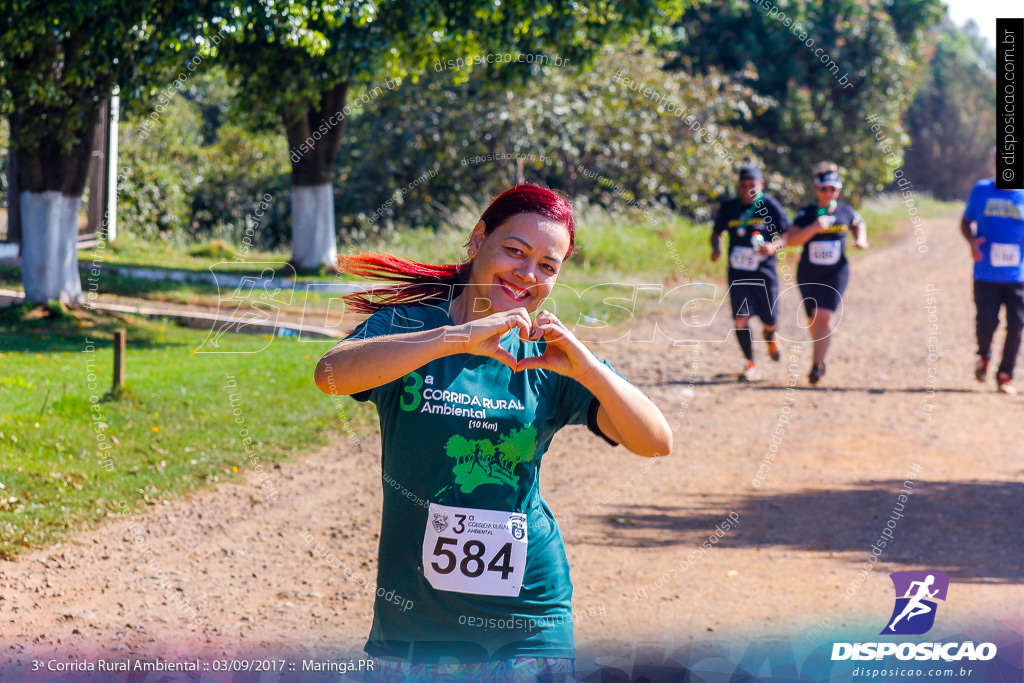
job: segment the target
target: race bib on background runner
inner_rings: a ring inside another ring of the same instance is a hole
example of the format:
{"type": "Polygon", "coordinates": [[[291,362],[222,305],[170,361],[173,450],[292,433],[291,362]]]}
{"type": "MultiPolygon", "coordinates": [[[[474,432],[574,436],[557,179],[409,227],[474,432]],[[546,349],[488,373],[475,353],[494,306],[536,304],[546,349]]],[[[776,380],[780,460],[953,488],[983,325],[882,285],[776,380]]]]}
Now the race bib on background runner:
{"type": "Polygon", "coordinates": [[[430,503],[422,550],[423,572],[431,586],[439,590],[473,594],[517,597],[521,591],[525,569],[528,543],[527,516],[521,513],[449,506],[430,503]]]}
{"type": "Polygon", "coordinates": [[[748,271],[756,271],[760,263],[760,258],[752,247],[740,246],[736,246],[731,249],[730,254],[730,264],[734,269],[748,271]]]}
{"type": "Polygon", "coordinates": [[[1015,267],[1019,266],[1021,262],[1020,245],[1014,244],[992,243],[990,253],[990,259],[992,266],[999,267],[1015,267]]]}
{"type": "Polygon", "coordinates": [[[835,265],[841,259],[841,242],[838,240],[829,240],[825,241],[813,241],[808,243],[810,264],[825,266],[835,265]]]}

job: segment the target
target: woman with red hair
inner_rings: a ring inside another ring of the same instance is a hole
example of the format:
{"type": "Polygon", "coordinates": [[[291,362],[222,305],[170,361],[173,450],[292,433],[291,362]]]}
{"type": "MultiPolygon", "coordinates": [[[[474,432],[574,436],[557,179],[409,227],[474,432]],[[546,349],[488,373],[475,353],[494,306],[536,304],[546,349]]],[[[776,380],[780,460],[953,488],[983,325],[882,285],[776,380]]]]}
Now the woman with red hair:
{"type": "Polygon", "coordinates": [[[323,392],[375,403],[381,422],[383,502],[374,621],[365,651],[374,657],[374,680],[431,680],[440,675],[495,680],[572,680],[574,651],[569,569],[561,533],[539,490],[539,465],[556,431],[566,424],[585,424],[599,437],[644,456],[665,456],[671,449],[671,431],[662,413],[644,394],[592,354],[555,315],[541,309],[574,245],[575,227],[570,204],[555,192],[533,185],[519,185],[494,198],[466,242],[468,259],[459,265],[433,266],[379,254],[343,258],[342,269],[391,283],[368,293],[349,297],[350,304],[371,315],[318,362],[314,379],[323,392]]]}

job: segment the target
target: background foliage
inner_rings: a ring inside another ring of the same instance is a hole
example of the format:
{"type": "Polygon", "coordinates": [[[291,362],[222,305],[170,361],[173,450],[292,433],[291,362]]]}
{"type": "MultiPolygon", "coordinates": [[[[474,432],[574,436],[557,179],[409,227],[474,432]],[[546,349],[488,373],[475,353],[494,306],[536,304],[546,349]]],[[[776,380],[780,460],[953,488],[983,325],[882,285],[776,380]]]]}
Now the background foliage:
{"type": "MultiPolygon", "coordinates": [[[[945,198],[962,198],[976,179],[988,173],[984,158],[993,137],[992,52],[973,31],[942,23],[939,0],[877,4],[851,0],[829,3],[794,0],[779,8],[804,28],[854,85],[847,88],[790,29],[757,2],[718,0],[677,13],[682,4],[641,3],[637,16],[662,13],[654,29],[594,51],[594,38],[576,33],[566,39],[568,66],[517,64],[445,69],[439,61],[411,60],[357,46],[364,37],[382,40],[358,13],[342,16],[328,6],[282,6],[271,15],[254,3],[235,21],[200,22],[194,33],[224,32],[218,52],[208,36],[189,42],[181,31],[162,46],[183,60],[197,53],[206,57],[143,137],[140,126],[152,115],[155,98],[173,78],[165,63],[145,68],[150,85],[130,91],[121,128],[121,224],[136,235],[182,243],[220,238],[239,243],[248,225],[256,248],[286,247],[290,240],[288,143],[280,128],[281,115],[304,93],[312,97],[324,85],[312,74],[281,70],[298,54],[322,53],[332,81],[352,79],[351,102],[364,92],[368,73],[405,77],[351,115],[334,169],[335,207],[341,243],[357,244],[376,234],[406,227],[438,228],[471,217],[489,197],[517,181],[539,182],[613,211],[657,208],[704,221],[718,199],[732,192],[734,166],[749,159],[765,166],[770,191],[792,207],[804,199],[810,167],[827,157],[843,166],[849,195],[871,196],[889,185],[894,167],[879,148],[866,117],[875,114],[888,137],[906,150],[906,170],[916,189],[945,198]],[[656,93],[652,98],[613,81],[615,73],[642,83],[656,93]],[[254,226],[254,214],[263,196],[270,196],[269,207],[254,226]],[[687,111],[678,119],[656,100],[687,111]],[[717,140],[730,154],[726,160],[707,139],[717,140]]],[[[510,52],[529,51],[531,30],[551,37],[567,19],[556,13],[497,36],[510,52]]],[[[466,30],[453,44],[429,52],[434,57],[470,55],[486,34],[466,30]]],[[[13,75],[0,76],[0,106],[11,113],[13,75]]],[[[203,8],[190,4],[176,20],[180,23],[203,8]]],[[[0,124],[0,147],[7,148],[8,127],[0,124]]],[[[9,25],[4,50],[18,46],[9,25]]],[[[203,10],[226,18],[221,4],[203,10]]],[[[628,25],[629,7],[615,12],[628,25]]],[[[50,99],[68,96],[55,88],[50,99]]]]}

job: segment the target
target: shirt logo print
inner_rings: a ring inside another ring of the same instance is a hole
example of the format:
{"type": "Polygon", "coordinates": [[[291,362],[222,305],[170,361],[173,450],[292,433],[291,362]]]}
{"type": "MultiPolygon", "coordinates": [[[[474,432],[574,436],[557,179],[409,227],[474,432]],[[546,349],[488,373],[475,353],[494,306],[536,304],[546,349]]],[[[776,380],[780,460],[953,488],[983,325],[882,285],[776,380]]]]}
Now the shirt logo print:
{"type": "Polygon", "coordinates": [[[445,454],[457,461],[452,469],[456,484],[462,492],[467,494],[484,484],[491,484],[517,486],[518,478],[514,473],[515,468],[520,464],[531,461],[536,453],[537,429],[531,424],[519,429],[513,429],[505,435],[499,437],[496,443],[490,439],[468,439],[458,434],[451,436],[445,445],[445,454]]]}

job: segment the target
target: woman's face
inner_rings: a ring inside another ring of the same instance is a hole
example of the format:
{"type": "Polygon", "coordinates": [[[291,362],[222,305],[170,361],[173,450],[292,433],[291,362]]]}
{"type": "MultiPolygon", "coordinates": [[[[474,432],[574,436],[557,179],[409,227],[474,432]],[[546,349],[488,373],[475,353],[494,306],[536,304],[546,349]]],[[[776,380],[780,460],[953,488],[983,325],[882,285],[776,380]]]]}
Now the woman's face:
{"type": "Polygon", "coordinates": [[[556,221],[538,214],[525,213],[512,216],[488,234],[484,233],[485,224],[481,221],[475,227],[469,243],[469,252],[472,262],[469,279],[469,292],[474,298],[472,309],[474,317],[522,307],[531,312],[537,310],[552,290],[570,245],[569,234],[565,226],[556,221]]]}
{"type": "Polygon", "coordinates": [[[816,186],[816,190],[819,206],[826,206],[833,200],[838,199],[840,192],[840,188],[828,185],[826,186],[816,186]]]}

